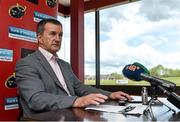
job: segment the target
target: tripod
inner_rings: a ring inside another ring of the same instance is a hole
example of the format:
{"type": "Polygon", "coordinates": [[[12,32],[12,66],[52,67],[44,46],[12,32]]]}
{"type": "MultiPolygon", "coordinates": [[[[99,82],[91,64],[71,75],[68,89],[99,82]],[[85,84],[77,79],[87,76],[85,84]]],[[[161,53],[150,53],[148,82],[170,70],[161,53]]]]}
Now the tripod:
{"type": "Polygon", "coordinates": [[[151,106],[154,105],[160,104],[165,106],[170,109],[169,110],[169,111],[173,111],[174,115],[176,112],[176,111],[168,106],[168,105],[165,104],[158,99],[157,100],[158,94],[157,95],[158,91],[157,93],[158,88],[164,92],[164,93],[167,92],[169,91],[167,91],[163,88],[162,87],[155,84],[151,84],[151,89],[152,93],[151,98],[148,102],[147,105],[148,105],[144,111],[144,113],[149,111],[150,112],[152,113],[152,109],[151,106]]]}

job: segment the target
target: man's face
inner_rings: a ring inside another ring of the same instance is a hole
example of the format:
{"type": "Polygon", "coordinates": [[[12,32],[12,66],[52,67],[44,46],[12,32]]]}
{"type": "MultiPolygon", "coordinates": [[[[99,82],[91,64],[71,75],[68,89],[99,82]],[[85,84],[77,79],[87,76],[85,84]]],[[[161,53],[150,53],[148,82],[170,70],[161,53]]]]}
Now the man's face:
{"type": "Polygon", "coordinates": [[[60,25],[56,25],[51,23],[46,23],[44,29],[45,27],[44,33],[38,35],[39,46],[51,53],[54,54],[56,54],[57,50],[58,52],[61,46],[62,38],[63,33],[62,28],[60,25]]]}

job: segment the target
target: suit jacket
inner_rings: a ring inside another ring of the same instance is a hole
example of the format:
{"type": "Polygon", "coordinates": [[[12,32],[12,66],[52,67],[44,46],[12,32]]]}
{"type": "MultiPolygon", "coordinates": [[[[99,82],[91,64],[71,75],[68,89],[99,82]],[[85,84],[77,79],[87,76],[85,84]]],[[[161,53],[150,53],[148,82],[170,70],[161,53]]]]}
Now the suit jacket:
{"type": "Polygon", "coordinates": [[[20,101],[21,105],[23,109],[23,114],[24,116],[39,112],[54,110],[71,107],[78,96],[83,96],[92,93],[101,93],[105,95],[109,96],[111,92],[106,91],[89,86],[85,85],[81,82],[79,80],[74,74],[71,68],[70,64],[60,59],[57,61],[59,65],[63,75],[69,91],[71,95],[72,96],[68,96],[68,95],[60,83],[56,75],[51,67],[49,63],[44,56],[38,49],[37,51],[24,58],[19,60],[17,63],[15,72],[16,74],[16,81],[18,86],[20,101]]]}

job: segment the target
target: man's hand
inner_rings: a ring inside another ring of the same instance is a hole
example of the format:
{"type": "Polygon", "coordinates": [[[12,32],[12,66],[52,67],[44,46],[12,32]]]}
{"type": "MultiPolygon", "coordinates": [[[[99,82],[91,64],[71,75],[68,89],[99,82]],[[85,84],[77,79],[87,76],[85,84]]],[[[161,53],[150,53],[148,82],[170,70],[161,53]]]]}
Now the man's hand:
{"type": "Polygon", "coordinates": [[[124,99],[133,100],[133,98],[129,95],[123,92],[119,91],[118,92],[114,92],[110,94],[110,99],[115,99],[113,100],[120,99],[124,99]]]}
{"type": "Polygon", "coordinates": [[[80,97],[76,99],[73,105],[73,107],[85,107],[91,104],[97,105],[101,103],[104,103],[107,98],[108,100],[108,97],[102,94],[97,93],[95,94],[90,94],[86,96],[80,97]]]}

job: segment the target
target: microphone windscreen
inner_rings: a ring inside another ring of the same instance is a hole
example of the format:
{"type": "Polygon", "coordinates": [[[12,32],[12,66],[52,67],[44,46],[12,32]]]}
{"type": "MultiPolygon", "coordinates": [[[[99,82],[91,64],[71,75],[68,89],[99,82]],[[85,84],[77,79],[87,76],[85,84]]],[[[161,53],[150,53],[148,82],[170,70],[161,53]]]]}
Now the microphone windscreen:
{"type": "Polygon", "coordinates": [[[150,73],[148,69],[144,66],[141,64],[137,62],[134,62],[133,65],[138,66],[144,70],[144,73],[149,75],[150,73]]]}
{"type": "Polygon", "coordinates": [[[141,81],[142,79],[141,80],[141,75],[139,74],[143,73],[146,74],[150,74],[149,71],[141,64],[136,62],[132,64],[130,64],[125,66],[122,71],[123,75],[129,79],[136,81],[141,81]]]}

